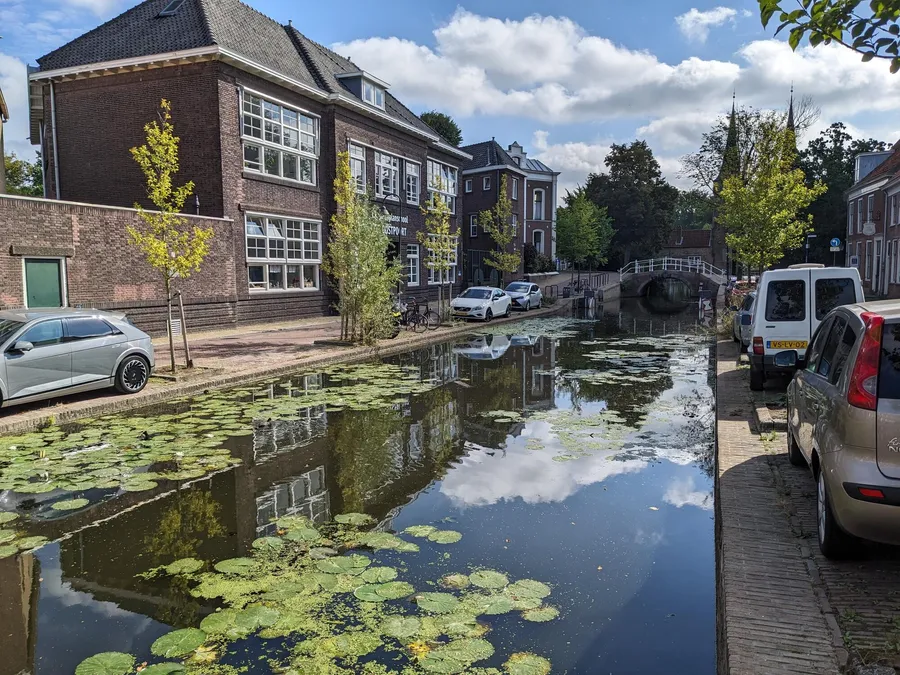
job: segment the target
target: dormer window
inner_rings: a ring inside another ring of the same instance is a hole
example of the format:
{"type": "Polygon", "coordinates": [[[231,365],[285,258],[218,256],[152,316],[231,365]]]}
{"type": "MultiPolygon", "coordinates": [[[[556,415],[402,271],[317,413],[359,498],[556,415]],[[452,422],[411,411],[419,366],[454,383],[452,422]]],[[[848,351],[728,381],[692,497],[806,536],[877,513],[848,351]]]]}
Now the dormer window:
{"type": "Polygon", "coordinates": [[[384,100],[384,89],[381,88],[368,81],[363,80],[362,87],[363,100],[373,106],[384,109],[385,105],[384,100]]]}
{"type": "Polygon", "coordinates": [[[160,17],[164,17],[173,16],[179,11],[183,4],[184,4],[185,0],[173,0],[157,15],[160,17]]]}

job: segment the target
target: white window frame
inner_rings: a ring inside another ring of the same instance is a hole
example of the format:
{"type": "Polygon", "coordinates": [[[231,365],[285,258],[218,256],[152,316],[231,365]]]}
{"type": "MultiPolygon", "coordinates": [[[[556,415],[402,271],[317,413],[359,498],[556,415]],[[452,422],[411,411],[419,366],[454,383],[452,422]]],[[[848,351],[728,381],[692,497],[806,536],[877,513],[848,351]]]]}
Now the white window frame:
{"type": "Polygon", "coordinates": [[[458,187],[458,168],[435,160],[429,159],[427,162],[427,172],[429,203],[431,202],[432,195],[436,193],[440,195],[448,205],[451,215],[455,215],[458,187]],[[441,189],[437,189],[438,179],[440,179],[441,185],[441,189]]]}
{"type": "Polygon", "coordinates": [[[873,222],[875,201],[875,194],[869,194],[867,200],[866,222],[873,222]]]}
{"type": "Polygon", "coordinates": [[[872,263],[873,243],[871,239],[870,239],[865,242],[865,273],[864,280],[868,281],[871,279],[872,263]]]}
{"type": "Polygon", "coordinates": [[[861,196],[857,201],[857,233],[862,233],[863,227],[863,200],[861,196]]]}
{"type": "Polygon", "coordinates": [[[491,176],[484,176],[483,179],[483,191],[489,191],[491,188],[491,176]]]}
{"type": "Polygon", "coordinates": [[[537,228],[533,230],[532,235],[532,244],[539,253],[543,254],[544,252],[543,247],[544,249],[545,234],[542,229],[537,228]],[[540,246],[538,246],[537,239],[540,238],[540,246]]]}
{"type": "Polygon", "coordinates": [[[376,196],[390,200],[399,200],[400,157],[393,155],[376,149],[374,157],[375,159],[376,196]],[[391,192],[385,192],[383,179],[385,176],[390,184],[391,192]]]}
{"type": "Polygon", "coordinates": [[[532,207],[533,220],[541,221],[545,220],[546,209],[545,198],[545,190],[542,188],[538,188],[534,190],[534,195],[532,207]],[[538,211],[538,194],[540,194],[540,211],[538,211]]]}
{"type": "Polygon", "coordinates": [[[285,104],[277,100],[250,90],[243,90],[240,99],[240,117],[243,164],[244,171],[280,179],[303,185],[316,185],[320,142],[320,117],[300,108],[285,104]],[[266,170],[266,153],[277,153],[279,170],[275,173],[266,170]],[[285,158],[293,158],[296,163],[296,178],[285,174],[285,158]],[[285,129],[296,133],[297,148],[285,140],[285,129]],[[249,160],[247,152],[254,148],[258,153],[258,161],[249,160]],[[308,167],[310,179],[304,180],[301,168],[305,163],[308,167]],[[297,127],[292,126],[286,112],[297,116],[297,127]]]}
{"type": "Polygon", "coordinates": [[[511,214],[511,221],[512,229],[514,236],[517,232],[518,226],[518,216],[516,213],[512,213],[514,214],[511,214]]]}
{"type": "Polygon", "coordinates": [[[478,216],[476,214],[472,214],[469,216],[470,236],[473,238],[478,236],[478,224],[477,220],[478,216]]]}
{"type": "Polygon", "coordinates": [[[251,293],[268,292],[312,292],[320,290],[320,267],[322,260],[323,245],[322,238],[322,221],[314,219],[290,217],[278,214],[245,213],[245,258],[248,270],[248,285],[251,293]],[[287,288],[288,267],[300,267],[300,277],[305,284],[307,266],[313,268],[312,272],[313,286],[304,286],[300,288],[287,288]],[[280,266],[285,288],[270,288],[270,268],[280,266]],[[250,267],[262,267],[263,281],[250,286],[249,273],[250,267]],[[273,234],[273,221],[282,221],[283,234],[273,234]],[[256,226],[256,221],[261,221],[263,234],[250,232],[250,228],[256,226]],[[258,255],[261,239],[264,243],[266,255],[258,255]],[[307,249],[307,244],[317,244],[313,255],[307,249]],[[300,236],[289,236],[289,228],[294,229],[300,236]],[[273,248],[280,248],[284,252],[280,255],[273,253],[273,248]],[[254,255],[251,255],[250,239],[254,240],[254,255]],[[299,252],[299,257],[291,256],[291,252],[299,252]],[[292,251],[291,244],[300,246],[292,251]],[[282,243],[273,247],[272,241],[282,243]],[[308,235],[314,231],[313,237],[308,235]]]}
{"type": "Polygon", "coordinates": [[[382,110],[385,110],[385,99],[386,97],[385,90],[377,85],[363,78],[361,85],[361,89],[362,99],[367,103],[382,110]]]}
{"type": "Polygon", "coordinates": [[[28,308],[28,294],[26,268],[26,261],[35,260],[46,260],[59,261],[61,296],[61,307],[68,307],[67,278],[67,258],[59,256],[30,256],[23,256],[21,266],[23,297],[23,306],[28,308]]]}
{"type": "Polygon", "coordinates": [[[469,178],[465,180],[465,193],[472,193],[473,189],[473,179],[469,178]]]}
{"type": "MultiPolygon", "coordinates": [[[[458,237],[451,235],[455,243],[453,251],[451,255],[449,267],[441,273],[444,278],[440,283],[436,277],[439,272],[433,268],[430,264],[426,262],[426,266],[428,269],[428,286],[445,285],[451,285],[455,282],[456,274],[456,270],[458,263],[458,254],[459,244],[458,237]]],[[[429,233],[429,237],[436,236],[429,233]]]]}
{"type": "Polygon", "coordinates": [[[518,200],[518,185],[519,183],[518,178],[512,178],[512,200],[518,200]]]}
{"type": "Polygon", "coordinates": [[[855,216],[855,208],[856,204],[855,200],[849,203],[848,208],[848,235],[852,235],[854,226],[855,216]]]}
{"type": "Polygon", "coordinates": [[[420,203],[421,183],[421,164],[405,159],[405,174],[406,196],[407,203],[417,205],[420,203]]]}
{"type": "Polygon", "coordinates": [[[351,142],[348,146],[348,150],[350,157],[350,164],[351,174],[356,181],[357,185],[357,192],[361,193],[365,193],[367,189],[366,164],[366,151],[365,147],[351,142]]]}
{"type": "Polygon", "coordinates": [[[418,244],[406,244],[406,251],[407,287],[418,287],[420,284],[420,250],[418,244]],[[415,262],[413,265],[413,259],[415,262]]]}

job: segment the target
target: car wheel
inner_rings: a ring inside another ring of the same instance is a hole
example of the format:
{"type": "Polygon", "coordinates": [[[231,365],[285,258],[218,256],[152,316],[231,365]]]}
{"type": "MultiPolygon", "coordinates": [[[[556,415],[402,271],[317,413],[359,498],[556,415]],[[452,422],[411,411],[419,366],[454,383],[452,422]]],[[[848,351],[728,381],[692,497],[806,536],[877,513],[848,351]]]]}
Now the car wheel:
{"type": "Polygon", "coordinates": [[[493,314],[491,309],[487,309],[486,313],[485,314],[485,322],[489,322],[493,319],[493,314]]]}
{"type": "Polygon", "coordinates": [[[817,493],[817,526],[819,546],[822,553],[828,559],[842,559],[849,557],[854,539],[840,528],[835,518],[830,502],[830,496],[827,491],[826,482],[824,476],[824,470],[819,470],[817,493]]]}
{"type": "Polygon", "coordinates": [[[762,391],[764,388],[764,382],[765,380],[763,370],[754,367],[751,363],[750,370],[750,389],[753,391],[762,391]]]}
{"type": "Polygon", "coordinates": [[[527,301],[524,307],[524,311],[527,312],[531,309],[531,306],[530,301],[531,300],[527,301]]]}
{"type": "Polygon", "coordinates": [[[506,311],[504,315],[505,318],[507,318],[511,316],[511,303],[508,305],[507,306],[506,311]]]}
{"type": "Polygon", "coordinates": [[[141,391],[146,385],[149,379],[150,373],[149,364],[145,358],[137,355],[133,355],[125,358],[118,368],[115,379],[115,387],[120,393],[127,394],[135,394],[141,391]]]}
{"type": "Polygon", "coordinates": [[[787,434],[788,457],[791,464],[797,467],[806,467],[807,463],[796,441],[793,436],[793,433],[789,430],[787,434]]]}

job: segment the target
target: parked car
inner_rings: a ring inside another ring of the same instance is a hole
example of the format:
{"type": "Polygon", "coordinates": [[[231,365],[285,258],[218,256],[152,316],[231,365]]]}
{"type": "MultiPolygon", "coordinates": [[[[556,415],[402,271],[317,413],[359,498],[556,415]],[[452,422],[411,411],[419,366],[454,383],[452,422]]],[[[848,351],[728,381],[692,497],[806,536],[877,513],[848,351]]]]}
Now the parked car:
{"type": "Polygon", "coordinates": [[[542,301],[542,293],[539,287],[535,284],[528,282],[519,281],[510,283],[504,291],[510,296],[514,308],[527,311],[533,308],[540,308],[542,301]]]}
{"type": "Polygon", "coordinates": [[[864,297],[859,275],[855,268],[827,268],[822,265],[805,264],[792,266],[786,269],[766,271],[761,277],[752,314],[750,360],[750,387],[754,390],[761,390],[767,377],[780,373],[792,374],[796,367],[780,365],[775,362],[775,355],[786,350],[796,351],[796,362],[802,366],[811,336],[827,313],[836,307],[864,301],[864,297]]]}
{"type": "Polygon", "coordinates": [[[756,292],[754,291],[744,295],[740,307],[734,306],[734,311],[732,332],[734,342],[739,342],[744,347],[749,347],[752,334],[752,310],[756,296],[756,292]]]}
{"type": "Polygon", "coordinates": [[[900,300],[849,305],[833,310],[824,319],[812,339],[805,369],[799,370],[787,389],[789,462],[797,466],[809,466],[817,483],[818,540],[823,554],[837,559],[855,550],[855,537],[896,545],[900,543],[900,300]]]}
{"type": "Polygon", "coordinates": [[[120,393],[135,394],[145,387],[155,365],[150,337],[130,323],[124,315],[88,310],[55,309],[49,310],[0,311],[0,407],[8,406],[114,386],[120,393]]]}
{"type": "Polygon", "coordinates": [[[468,340],[454,345],[453,349],[453,353],[466,358],[474,360],[495,360],[501,358],[507,351],[511,345],[510,339],[506,336],[502,335],[482,335],[475,336],[468,340]]]}
{"type": "Polygon", "coordinates": [[[480,286],[468,288],[451,301],[451,315],[458,318],[477,319],[489,321],[496,316],[509,316],[511,311],[511,299],[509,295],[499,288],[480,286]]]}

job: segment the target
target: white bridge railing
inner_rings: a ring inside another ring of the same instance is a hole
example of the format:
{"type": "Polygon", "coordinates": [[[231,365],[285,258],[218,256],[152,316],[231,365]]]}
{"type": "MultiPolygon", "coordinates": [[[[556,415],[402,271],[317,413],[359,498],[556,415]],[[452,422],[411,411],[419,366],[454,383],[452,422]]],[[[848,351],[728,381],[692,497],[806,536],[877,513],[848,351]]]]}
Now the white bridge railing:
{"type": "Polygon", "coordinates": [[[688,272],[700,274],[708,278],[716,284],[724,284],[726,280],[725,271],[701,260],[689,258],[667,258],[633,261],[620,270],[620,277],[623,282],[628,277],[635,274],[661,272],[688,272]]]}

